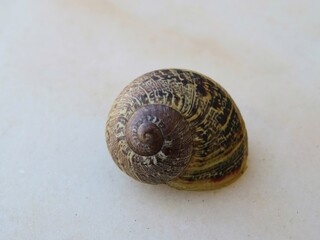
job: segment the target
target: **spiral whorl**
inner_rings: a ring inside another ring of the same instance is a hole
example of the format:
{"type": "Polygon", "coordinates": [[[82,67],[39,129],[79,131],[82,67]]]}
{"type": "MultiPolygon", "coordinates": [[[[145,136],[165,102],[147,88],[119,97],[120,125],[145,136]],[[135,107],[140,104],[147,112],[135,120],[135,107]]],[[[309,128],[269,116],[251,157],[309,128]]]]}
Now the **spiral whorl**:
{"type": "Polygon", "coordinates": [[[161,130],[160,126],[157,125],[155,117],[151,115],[147,108],[141,108],[132,116],[127,124],[126,129],[126,139],[128,144],[133,151],[138,154],[144,156],[151,156],[159,152],[163,146],[164,140],[163,134],[161,130]]]}
{"type": "Polygon", "coordinates": [[[141,181],[152,184],[165,183],[178,176],[186,167],[190,159],[192,151],[192,136],[188,124],[177,111],[165,105],[157,104],[151,104],[139,108],[130,116],[124,128],[119,128],[119,133],[123,134],[125,137],[119,146],[122,157],[118,160],[120,168],[123,168],[131,176],[141,181]],[[121,161],[123,159],[126,161],[121,161]]]}

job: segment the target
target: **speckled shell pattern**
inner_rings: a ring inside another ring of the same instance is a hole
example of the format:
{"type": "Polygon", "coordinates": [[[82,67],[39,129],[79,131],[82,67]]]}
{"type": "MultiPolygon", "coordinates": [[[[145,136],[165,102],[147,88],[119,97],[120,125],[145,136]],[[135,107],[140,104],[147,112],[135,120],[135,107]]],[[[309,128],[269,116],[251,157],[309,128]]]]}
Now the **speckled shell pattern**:
{"type": "Polygon", "coordinates": [[[106,127],[106,136],[108,148],[113,159],[120,169],[135,179],[145,183],[156,184],[164,183],[175,188],[185,190],[206,190],[215,189],[226,185],[237,179],[245,171],[248,152],[247,133],[243,119],[236,105],[228,93],[221,86],[211,79],[201,74],[189,70],[173,69],[163,69],[144,74],[132,82],[122,91],[113,104],[110,111],[106,127]]]}

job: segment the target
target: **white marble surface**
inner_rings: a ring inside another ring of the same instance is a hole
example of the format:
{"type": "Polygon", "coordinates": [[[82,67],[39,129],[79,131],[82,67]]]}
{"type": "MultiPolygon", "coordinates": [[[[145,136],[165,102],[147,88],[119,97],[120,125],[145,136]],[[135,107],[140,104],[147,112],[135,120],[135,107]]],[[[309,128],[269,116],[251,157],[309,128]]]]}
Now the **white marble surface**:
{"type": "Polygon", "coordinates": [[[139,239],[299,239],[318,240],[320,233],[320,37],[320,1],[167,1],[45,0],[0,0],[0,239],[28,240],[139,239]],[[212,192],[182,192],[163,186],[149,186],[132,180],[117,169],[106,149],[104,137],[104,123],[112,101],[124,86],[136,77],[148,71],[165,67],[179,67],[196,70],[212,77],[226,88],[238,104],[248,127],[250,153],[248,170],[237,182],[226,188],[212,192]]]}

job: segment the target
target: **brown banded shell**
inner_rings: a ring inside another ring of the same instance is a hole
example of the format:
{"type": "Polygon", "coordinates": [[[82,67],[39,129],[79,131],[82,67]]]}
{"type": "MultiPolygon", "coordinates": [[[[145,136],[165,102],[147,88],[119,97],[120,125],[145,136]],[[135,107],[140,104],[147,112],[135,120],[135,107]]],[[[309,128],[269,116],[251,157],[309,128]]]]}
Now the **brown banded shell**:
{"type": "Polygon", "coordinates": [[[110,111],[106,129],[107,144],[113,159],[120,169],[135,179],[145,183],[156,184],[163,183],[178,189],[193,190],[205,190],[214,189],[225,185],[236,179],[245,170],[248,151],[247,142],[247,134],[244,122],[236,105],[227,92],[218,84],[204,75],[191,71],[176,69],[165,69],[151,72],[143,75],[132,82],[122,91],[115,101],[110,111]]]}

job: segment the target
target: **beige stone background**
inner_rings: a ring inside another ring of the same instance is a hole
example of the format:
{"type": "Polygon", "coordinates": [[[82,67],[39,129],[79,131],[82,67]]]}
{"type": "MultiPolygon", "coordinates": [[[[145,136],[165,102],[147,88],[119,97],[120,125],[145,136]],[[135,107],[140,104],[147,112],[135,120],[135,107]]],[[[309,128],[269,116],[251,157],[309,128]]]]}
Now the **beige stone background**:
{"type": "Polygon", "coordinates": [[[88,0],[0,0],[0,240],[40,239],[77,240],[124,239],[299,239],[318,240],[320,235],[320,56],[320,2],[315,0],[261,1],[202,1],[88,0]],[[227,89],[237,103],[247,124],[250,150],[248,171],[235,183],[219,191],[201,192],[189,192],[177,191],[166,186],[150,186],[134,181],[118,170],[107,151],[104,138],[104,124],[112,101],[126,84],[143,73],[165,67],[179,67],[198,71],[212,77],[227,89]]]}

